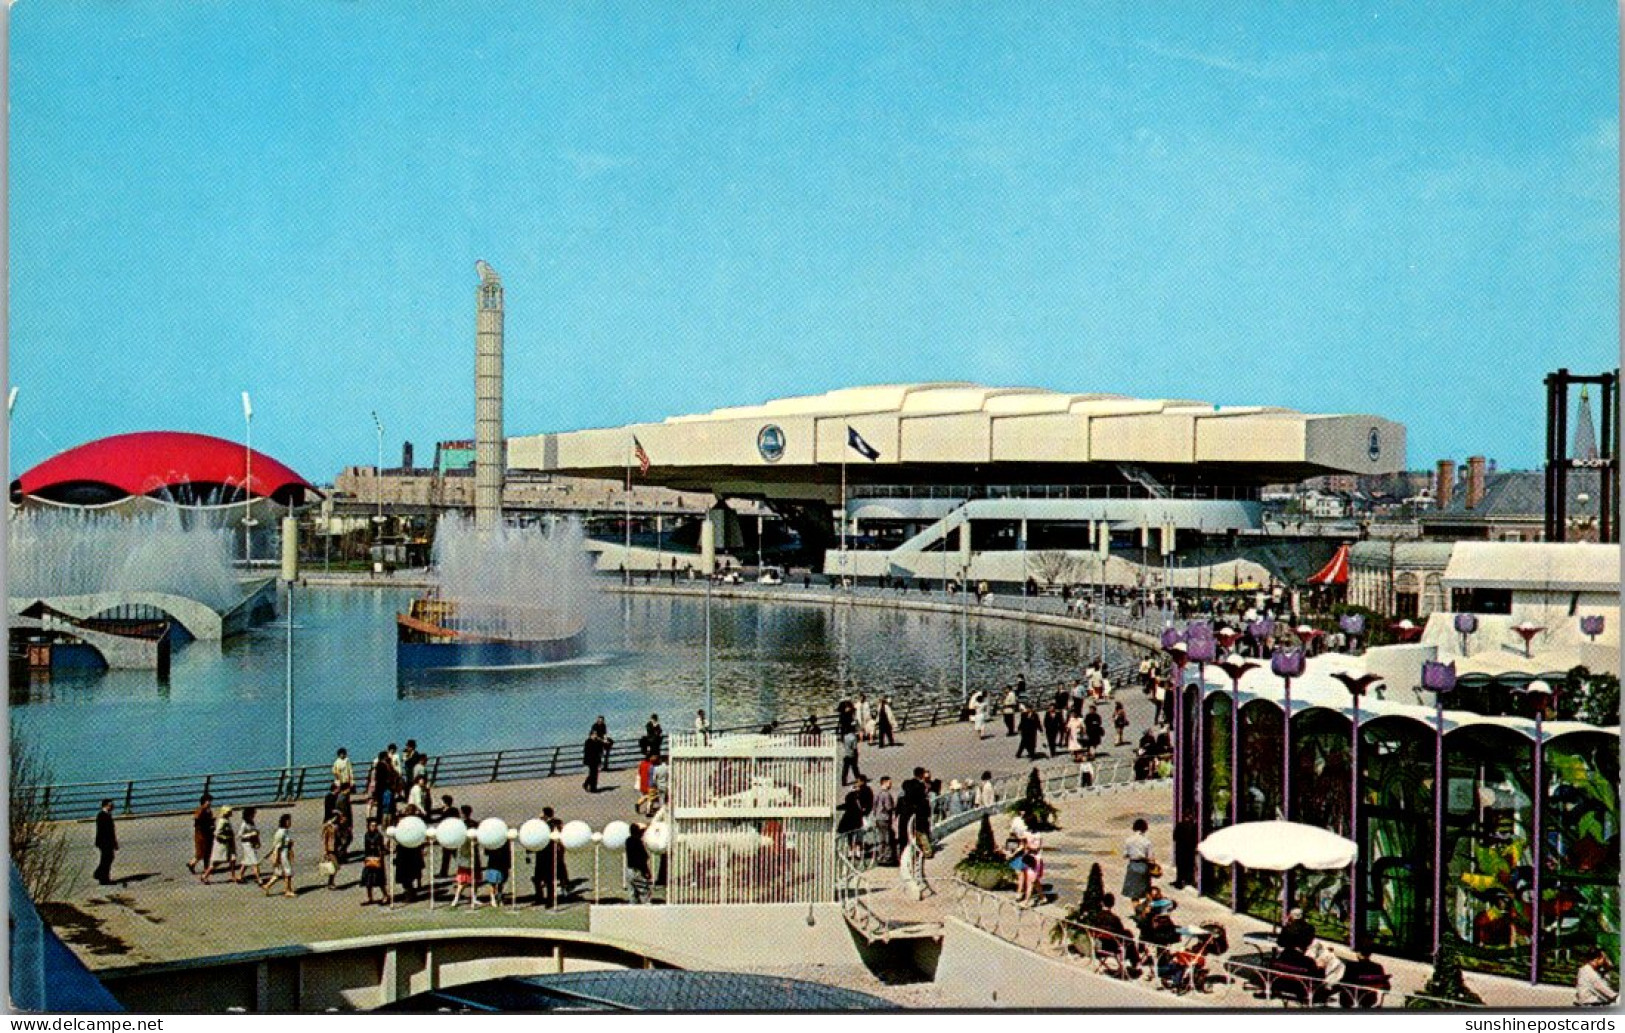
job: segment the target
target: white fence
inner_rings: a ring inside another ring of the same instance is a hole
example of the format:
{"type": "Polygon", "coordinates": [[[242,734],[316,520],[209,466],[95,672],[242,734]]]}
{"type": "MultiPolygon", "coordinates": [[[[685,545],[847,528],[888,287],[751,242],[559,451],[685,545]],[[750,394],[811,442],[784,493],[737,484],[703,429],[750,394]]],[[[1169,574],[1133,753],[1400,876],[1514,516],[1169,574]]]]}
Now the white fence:
{"type": "Polygon", "coordinates": [[[829,737],[772,735],[704,736],[691,733],[673,737],[671,753],[670,812],[673,822],[667,898],[672,904],[784,903],[822,903],[833,899],[835,890],[834,812],[838,796],[836,743],[829,737]]]}

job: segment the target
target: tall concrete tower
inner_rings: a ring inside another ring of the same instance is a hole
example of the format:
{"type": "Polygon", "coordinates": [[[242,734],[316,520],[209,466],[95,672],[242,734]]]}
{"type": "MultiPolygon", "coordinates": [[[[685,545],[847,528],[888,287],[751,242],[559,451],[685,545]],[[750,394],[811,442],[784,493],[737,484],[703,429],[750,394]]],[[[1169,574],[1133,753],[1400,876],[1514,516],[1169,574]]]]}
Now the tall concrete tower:
{"type": "Polygon", "coordinates": [[[505,441],[503,425],[503,293],[500,278],[494,269],[482,260],[475,264],[481,281],[477,290],[476,357],[475,373],[476,385],[475,521],[477,529],[493,529],[500,526],[505,469],[505,441]]]}

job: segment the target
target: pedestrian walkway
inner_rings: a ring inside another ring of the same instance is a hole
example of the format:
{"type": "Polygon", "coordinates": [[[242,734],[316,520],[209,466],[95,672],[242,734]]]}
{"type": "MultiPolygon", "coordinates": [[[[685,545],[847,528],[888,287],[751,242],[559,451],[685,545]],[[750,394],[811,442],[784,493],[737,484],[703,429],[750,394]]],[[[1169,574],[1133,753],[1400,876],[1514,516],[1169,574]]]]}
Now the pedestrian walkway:
{"type": "MultiPolygon", "coordinates": [[[[112,870],[116,886],[98,887],[87,876],[95,861],[91,822],[66,823],[70,864],[84,874],[64,900],[45,903],[42,912],[91,968],[171,960],[335,939],[375,932],[460,925],[537,924],[585,928],[584,900],[622,898],[620,855],[603,850],[595,884],[592,849],[572,852],[568,860],[571,876],[588,879],[577,887],[577,900],[555,912],[524,906],[519,913],[498,915],[488,908],[454,913],[419,903],[390,909],[361,906],[360,863],[348,863],[340,873],[338,893],[328,891],[318,871],[322,801],[306,800],[289,805],[261,805],[259,828],[269,831],[282,813],[292,813],[296,846],[297,898],[265,897],[256,888],[218,880],[205,887],[185,869],[191,853],[191,817],[183,814],[121,819],[117,826],[121,846],[112,870]]],[[[635,771],[621,767],[604,773],[596,795],[582,789],[580,775],[459,787],[450,790],[458,804],[473,805],[475,820],[497,815],[513,827],[550,805],[563,820],[585,820],[596,829],[613,820],[636,820],[635,771]]],[[[1023,774],[1033,763],[1015,757],[1017,738],[1006,736],[1000,724],[986,740],[978,740],[970,724],[962,723],[901,732],[896,747],[860,749],[859,768],[874,781],[888,773],[899,783],[917,767],[926,767],[943,780],[976,778],[984,769],[998,775],[1023,774]]],[[[1151,719],[1151,703],[1136,687],[1124,686],[1117,694],[1131,714],[1131,743],[1151,719]]],[[[528,904],[530,863],[522,855],[518,864],[521,901],[528,904]]],[[[1132,756],[1133,746],[1111,747],[1109,736],[1103,758],[1132,756]]],[[[1042,763],[1070,768],[1065,756],[1042,763]]]]}

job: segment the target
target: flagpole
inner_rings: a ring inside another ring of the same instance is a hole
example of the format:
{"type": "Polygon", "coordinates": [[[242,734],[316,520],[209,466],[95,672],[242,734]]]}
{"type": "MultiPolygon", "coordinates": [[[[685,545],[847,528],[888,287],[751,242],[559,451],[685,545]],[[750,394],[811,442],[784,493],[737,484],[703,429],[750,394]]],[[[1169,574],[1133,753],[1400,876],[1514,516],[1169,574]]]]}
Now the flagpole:
{"type": "Polygon", "coordinates": [[[631,485],[630,480],[631,456],[629,452],[626,458],[626,476],[625,499],[623,567],[623,583],[629,587],[631,583],[631,558],[630,549],[631,529],[630,525],[631,505],[631,485]]]}
{"type": "Polygon", "coordinates": [[[841,449],[841,494],[840,517],[841,537],[840,541],[841,561],[841,570],[843,581],[846,575],[847,567],[847,494],[846,455],[850,447],[850,428],[848,428],[848,440],[841,449]]]}

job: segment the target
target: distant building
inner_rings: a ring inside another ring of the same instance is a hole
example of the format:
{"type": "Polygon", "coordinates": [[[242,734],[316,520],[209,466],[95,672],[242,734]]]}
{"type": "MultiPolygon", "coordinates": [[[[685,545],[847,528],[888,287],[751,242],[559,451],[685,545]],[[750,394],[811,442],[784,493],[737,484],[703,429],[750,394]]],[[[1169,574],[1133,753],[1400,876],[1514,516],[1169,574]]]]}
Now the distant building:
{"type": "Polygon", "coordinates": [[[1447,607],[1448,602],[1443,586],[1443,577],[1455,545],[1449,541],[1389,541],[1357,541],[1350,550],[1349,602],[1398,618],[1421,618],[1447,607]]]}
{"type": "MultiPolygon", "coordinates": [[[[1545,475],[1538,471],[1490,472],[1482,459],[1476,458],[1469,461],[1465,483],[1451,483],[1439,506],[1421,517],[1423,536],[1436,539],[1532,542],[1544,540],[1545,475]]],[[[1596,541],[1600,479],[1597,470],[1573,470],[1568,479],[1569,541],[1596,541]]],[[[1449,473],[1441,463],[1441,479],[1449,473]]]]}

